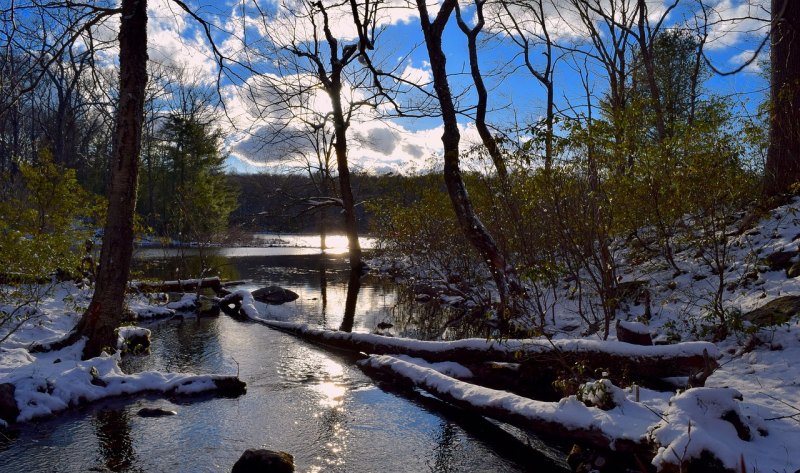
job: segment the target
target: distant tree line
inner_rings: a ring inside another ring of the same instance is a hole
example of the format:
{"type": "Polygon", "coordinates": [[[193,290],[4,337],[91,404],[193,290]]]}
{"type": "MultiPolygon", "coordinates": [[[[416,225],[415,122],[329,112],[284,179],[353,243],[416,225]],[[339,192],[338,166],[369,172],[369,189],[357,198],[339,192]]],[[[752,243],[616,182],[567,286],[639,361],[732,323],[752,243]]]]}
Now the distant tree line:
{"type": "MultiPolygon", "coordinates": [[[[276,174],[272,173],[227,175],[227,179],[231,186],[240,190],[235,209],[230,213],[230,225],[249,231],[312,233],[319,232],[322,218],[329,233],[344,234],[345,228],[339,210],[334,208],[324,212],[309,207],[308,201],[318,196],[318,188],[313,178],[305,174],[293,173],[276,174]]],[[[379,175],[362,173],[353,173],[351,177],[353,192],[356,197],[355,208],[359,233],[370,233],[375,214],[374,203],[391,195],[395,198],[410,200],[414,197],[411,193],[404,197],[398,189],[409,188],[408,182],[428,181],[428,176],[379,175]]]]}

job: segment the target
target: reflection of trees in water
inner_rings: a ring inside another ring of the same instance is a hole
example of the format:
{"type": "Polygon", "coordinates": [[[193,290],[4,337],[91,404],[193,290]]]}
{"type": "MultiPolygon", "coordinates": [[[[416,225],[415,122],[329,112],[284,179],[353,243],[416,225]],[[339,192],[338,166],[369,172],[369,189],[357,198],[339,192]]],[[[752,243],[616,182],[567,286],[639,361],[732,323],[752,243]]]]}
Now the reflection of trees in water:
{"type": "Polygon", "coordinates": [[[396,332],[401,336],[426,340],[434,340],[443,338],[449,340],[473,337],[483,337],[487,335],[477,324],[473,325],[467,322],[468,317],[465,309],[458,309],[438,302],[435,298],[427,302],[420,302],[415,299],[417,295],[411,286],[405,285],[398,285],[396,291],[396,301],[391,310],[396,332]]]}
{"type": "MultiPolygon", "coordinates": [[[[319,258],[319,280],[321,299],[321,322],[324,327],[327,322],[327,305],[328,301],[327,294],[328,279],[327,272],[327,262],[326,258],[319,258]]],[[[321,237],[321,247],[324,248],[324,233],[321,237]]]]}
{"type": "Polygon", "coordinates": [[[132,438],[128,413],[122,410],[105,410],[99,412],[95,415],[94,422],[98,441],[99,452],[103,459],[105,465],[111,472],[144,472],[141,468],[135,466],[136,456],[132,438]]]}
{"type": "Polygon", "coordinates": [[[192,275],[198,275],[203,267],[220,268],[220,276],[228,279],[251,278],[256,285],[278,285],[299,291],[302,299],[289,309],[295,320],[335,326],[340,319],[339,329],[349,331],[358,325],[372,331],[379,322],[390,322],[395,325],[394,332],[400,335],[428,340],[441,338],[452,339],[486,335],[476,322],[482,314],[464,317],[464,311],[441,304],[435,299],[426,303],[417,302],[412,288],[372,275],[359,278],[349,270],[346,255],[316,254],[298,255],[244,256],[239,257],[221,256],[206,248],[203,257],[191,256],[153,261],[138,261],[139,267],[152,266],[143,273],[152,277],[170,279],[174,277],[174,269],[184,264],[192,275]],[[313,296],[318,289],[319,298],[313,296]],[[358,312],[359,322],[354,319],[358,312]]]}
{"type": "Polygon", "coordinates": [[[430,471],[438,473],[445,473],[459,470],[460,462],[457,455],[458,445],[458,439],[457,430],[455,426],[448,422],[441,422],[440,427],[441,430],[437,436],[434,451],[433,465],[429,465],[430,471]]]}
{"type": "Polygon", "coordinates": [[[240,272],[230,257],[220,255],[213,249],[204,249],[200,251],[191,248],[178,250],[183,254],[179,256],[167,256],[156,259],[134,260],[134,272],[139,273],[141,277],[148,279],[167,280],[186,279],[217,276],[224,280],[235,280],[240,278],[240,272]]]}
{"type": "Polygon", "coordinates": [[[351,269],[349,276],[348,285],[343,318],[339,330],[346,332],[351,332],[354,324],[358,295],[361,285],[361,272],[357,269],[351,269]]]}
{"type": "Polygon", "coordinates": [[[168,369],[176,371],[191,371],[200,368],[206,368],[212,371],[218,367],[214,364],[209,366],[209,358],[222,356],[222,348],[219,341],[220,331],[218,319],[198,318],[190,317],[175,325],[172,333],[169,338],[164,340],[164,351],[161,355],[168,369]]]}

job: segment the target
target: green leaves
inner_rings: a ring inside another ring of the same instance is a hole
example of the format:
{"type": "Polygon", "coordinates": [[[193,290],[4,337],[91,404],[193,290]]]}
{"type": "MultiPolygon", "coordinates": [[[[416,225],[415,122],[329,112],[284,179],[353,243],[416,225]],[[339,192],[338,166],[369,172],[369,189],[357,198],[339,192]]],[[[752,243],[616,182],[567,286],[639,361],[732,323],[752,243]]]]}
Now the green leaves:
{"type": "Polygon", "coordinates": [[[105,207],[102,199],[89,193],[78,184],[74,170],[63,168],[53,163],[49,151],[42,151],[37,165],[20,163],[20,171],[24,187],[18,195],[5,202],[0,202],[0,267],[5,274],[17,274],[24,280],[34,280],[46,278],[57,269],[72,273],[79,267],[82,255],[83,241],[91,237],[95,229],[102,225],[105,207]]]}

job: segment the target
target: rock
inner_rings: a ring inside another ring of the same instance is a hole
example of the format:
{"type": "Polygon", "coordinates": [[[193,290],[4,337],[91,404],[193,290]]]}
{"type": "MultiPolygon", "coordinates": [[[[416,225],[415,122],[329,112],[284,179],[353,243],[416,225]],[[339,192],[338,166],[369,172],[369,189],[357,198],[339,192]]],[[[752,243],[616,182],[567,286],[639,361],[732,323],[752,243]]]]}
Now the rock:
{"type": "Polygon", "coordinates": [[[15,422],[20,412],[16,402],[15,395],[16,385],[9,383],[2,383],[0,386],[0,419],[8,423],[15,422]]]}
{"type": "Polygon", "coordinates": [[[232,467],[231,473],[291,473],[295,471],[293,456],[285,452],[262,449],[247,449],[232,467]]]}
{"type": "Polygon", "coordinates": [[[108,383],[101,378],[97,377],[93,377],[90,381],[91,384],[100,387],[107,387],[108,383]]]}
{"type": "Polygon", "coordinates": [[[798,254],[796,251],[779,251],[768,255],[765,259],[766,263],[772,271],[787,270],[793,265],[798,254]]]}
{"type": "Polygon", "coordinates": [[[252,292],[253,297],[257,301],[273,305],[278,305],[296,300],[299,296],[298,294],[290,290],[282,288],[278,286],[270,286],[268,287],[259,289],[252,292]]]}
{"type": "Polygon", "coordinates": [[[160,417],[177,415],[176,411],[159,408],[152,408],[146,407],[141,409],[136,413],[141,417],[160,417]]]}
{"type": "Polygon", "coordinates": [[[783,296],[775,299],[758,308],[743,315],[742,318],[759,327],[779,325],[786,323],[794,316],[800,313],[800,296],[783,296]]]}
{"type": "Polygon", "coordinates": [[[800,276],[800,262],[796,263],[795,263],[785,271],[788,278],[794,278],[798,276],[800,276]]]}
{"type": "Polygon", "coordinates": [[[246,393],[246,383],[235,377],[222,377],[220,378],[215,378],[214,383],[217,389],[217,393],[221,396],[228,397],[237,397],[246,393]]]}
{"type": "Polygon", "coordinates": [[[149,354],[151,342],[150,338],[151,332],[147,329],[139,327],[126,326],[117,328],[118,339],[117,348],[123,354],[131,354],[136,355],[145,354],[149,354]]]}
{"type": "Polygon", "coordinates": [[[616,327],[617,339],[622,342],[638,345],[648,346],[653,345],[653,341],[647,326],[641,323],[617,320],[616,327]]]}
{"type": "Polygon", "coordinates": [[[247,319],[246,314],[242,314],[241,310],[243,298],[240,294],[233,293],[223,297],[218,304],[219,308],[226,314],[236,319],[247,319]]]}

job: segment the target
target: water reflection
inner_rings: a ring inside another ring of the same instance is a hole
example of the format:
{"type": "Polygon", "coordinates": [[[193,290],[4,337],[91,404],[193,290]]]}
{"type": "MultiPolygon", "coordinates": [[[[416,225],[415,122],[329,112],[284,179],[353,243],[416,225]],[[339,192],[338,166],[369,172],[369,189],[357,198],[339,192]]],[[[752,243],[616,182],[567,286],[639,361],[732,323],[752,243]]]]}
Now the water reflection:
{"type": "Polygon", "coordinates": [[[345,367],[341,362],[318,351],[301,345],[288,346],[288,353],[282,361],[279,371],[284,379],[292,384],[299,383],[301,387],[313,393],[316,404],[309,407],[313,410],[313,417],[316,421],[316,441],[318,453],[308,471],[312,472],[333,471],[350,471],[346,466],[346,460],[350,435],[348,427],[348,420],[351,416],[347,408],[347,395],[355,386],[345,367]]]}
{"type": "MultiPolygon", "coordinates": [[[[195,473],[228,472],[244,449],[261,447],[292,452],[299,471],[333,472],[430,471],[437,464],[444,469],[448,458],[454,460],[450,470],[469,472],[517,472],[527,468],[538,473],[548,472],[547,461],[535,456],[531,449],[477,416],[470,416],[433,398],[381,390],[356,367],[352,358],[335,355],[259,324],[238,322],[228,317],[200,319],[193,328],[206,327],[206,338],[218,338],[220,343],[198,344],[199,349],[220,351],[195,358],[199,364],[188,369],[195,372],[239,373],[248,384],[247,395],[234,399],[210,397],[172,400],[179,415],[161,419],[140,419],[135,415],[142,403],[126,399],[89,409],[79,409],[26,426],[17,439],[0,452],[0,471],[35,473],[106,471],[112,466],[120,471],[195,473]],[[95,415],[101,409],[123,409],[123,413],[95,415]]],[[[186,323],[167,322],[148,325],[153,331],[153,353],[143,359],[143,369],[164,369],[179,331],[187,328],[186,323]]]]}
{"type": "Polygon", "coordinates": [[[321,407],[334,409],[342,406],[344,394],[348,391],[346,387],[332,382],[325,382],[318,385],[312,386],[311,389],[315,392],[321,395],[319,403],[321,407]]]}
{"type": "MultiPolygon", "coordinates": [[[[321,304],[320,313],[324,326],[327,318],[327,305],[328,301],[327,292],[328,281],[327,270],[327,258],[319,258],[319,283],[321,304]]],[[[324,240],[322,246],[324,249],[324,240]]]]}
{"type": "Polygon", "coordinates": [[[132,468],[136,463],[136,455],[131,434],[130,423],[127,412],[120,410],[104,410],[96,413],[94,421],[98,443],[98,449],[106,467],[113,472],[129,471],[134,472],[142,472],[141,468],[132,468]]]}
{"type": "MultiPolygon", "coordinates": [[[[375,276],[367,275],[360,279],[351,274],[346,256],[318,253],[225,258],[227,266],[219,262],[219,267],[227,267],[231,278],[243,279],[247,282],[236,289],[252,290],[272,285],[277,285],[298,293],[300,297],[294,302],[278,306],[256,305],[261,314],[267,318],[315,324],[331,328],[342,328],[358,331],[372,332],[379,323],[388,321],[390,317],[389,310],[395,302],[395,286],[375,276]]],[[[137,267],[140,277],[167,279],[172,277],[171,269],[174,265],[172,260],[145,261],[137,260],[137,267]]]]}
{"type": "Polygon", "coordinates": [[[343,407],[339,406],[327,408],[315,415],[319,423],[319,441],[323,446],[324,456],[319,456],[315,459],[322,464],[318,466],[312,466],[311,470],[324,471],[350,471],[346,467],[346,456],[348,448],[349,431],[347,427],[348,415],[343,407]]]}
{"type": "MultiPolygon", "coordinates": [[[[161,322],[167,343],[156,343],[151,346],[151,351],[155,352],[159,365],[156,369],[178,372],[189,372],[196,371],[198,366],[212,366],[225,352],[224,347],[220,344],[227,339],[220,331],[218,324],[206,318],[196,318],[191,317],[170,323],[161,322]]],[[[152,363],[152,358],[141,356],[125,357],[122,366],[126,372],[136,372],[145,369],[145,365],[152,363]]]]}
{"type": "Polygon", "coordinates": [[[346,299],[344,309],[344,315],[339,330],[346,332],[352,332],[355,319],[356,307],[359,293],[361,286],[361,271],[358,269],[354,269],[350,268],[346,299]]]}
{"type": "Polygon", "coordinates": [[[458,439],[455,426],[448,422],[442,422],[440,425],[441,430],[438,436],[436,444],[433,464],[429,466],[433,472],[446,473],[457,471],[457,444],[458,439]]]}

